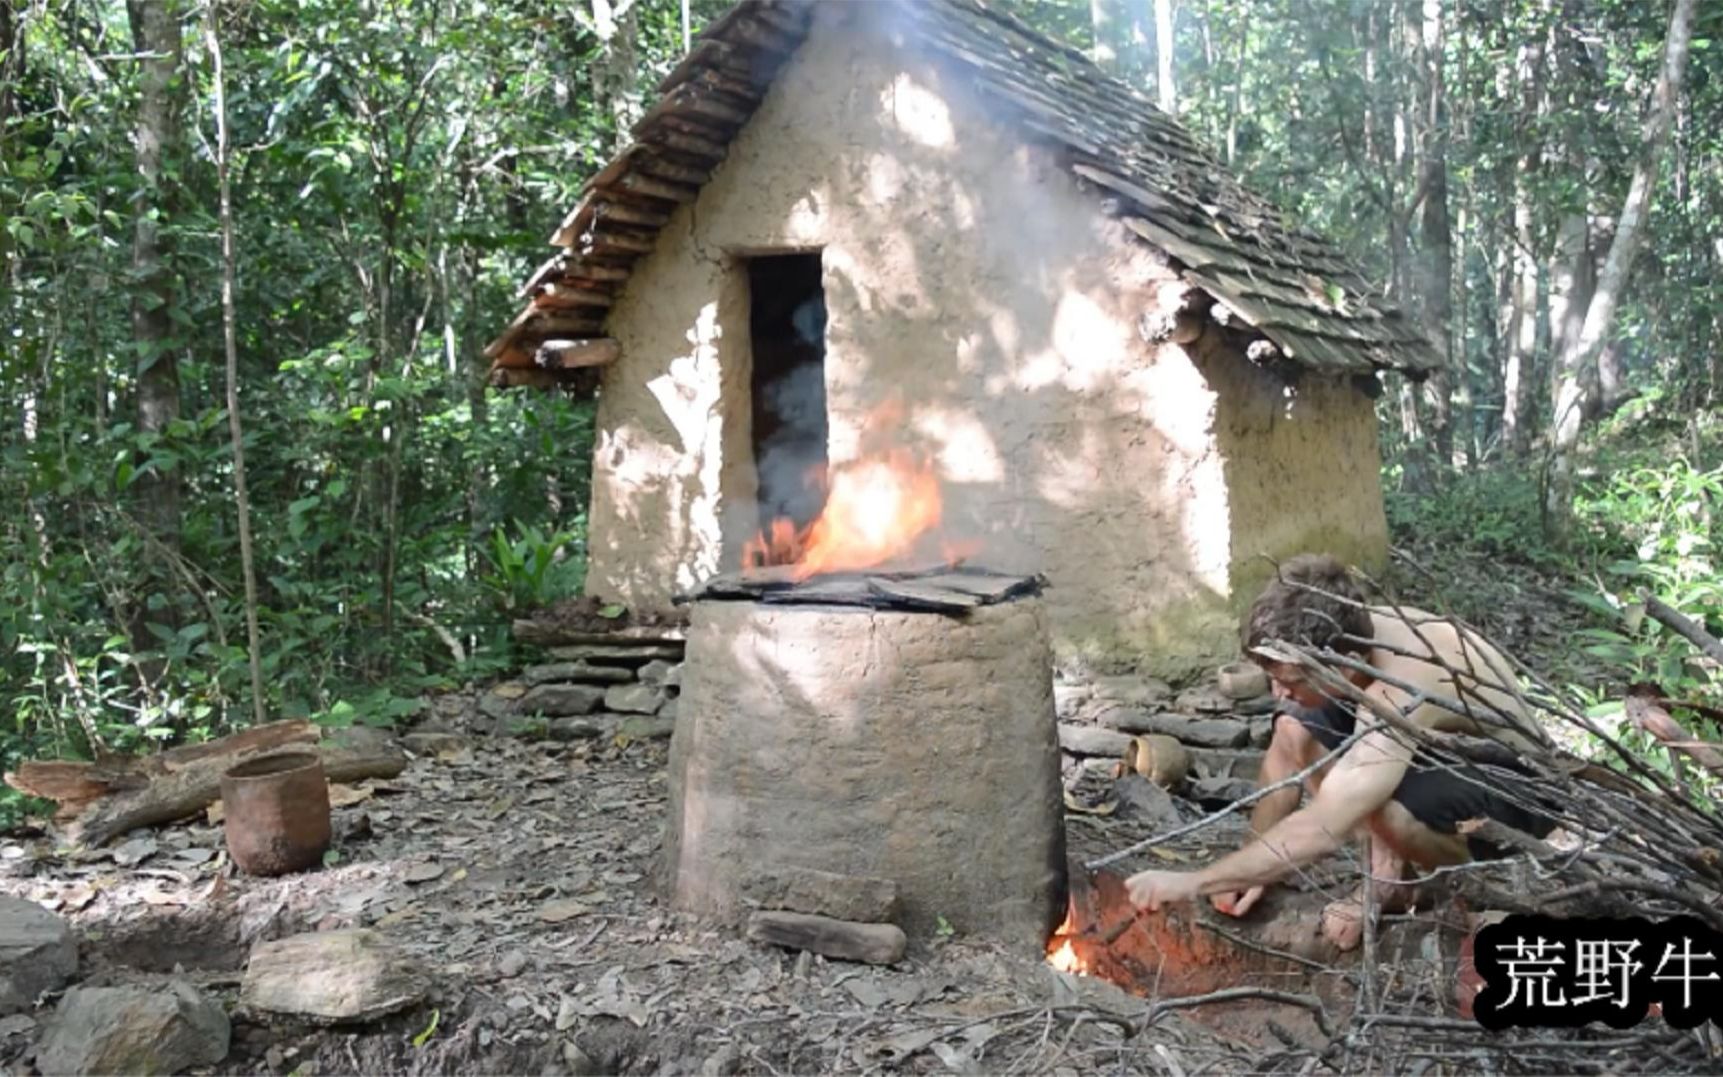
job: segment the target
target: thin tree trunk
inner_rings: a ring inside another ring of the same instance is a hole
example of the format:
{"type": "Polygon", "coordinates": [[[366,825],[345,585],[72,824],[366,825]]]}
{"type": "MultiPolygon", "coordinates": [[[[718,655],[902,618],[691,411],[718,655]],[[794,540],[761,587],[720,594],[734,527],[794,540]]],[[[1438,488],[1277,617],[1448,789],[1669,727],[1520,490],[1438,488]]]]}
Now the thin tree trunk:
{"type": "Polygon", "coordinates": [[[243,580],[254,722],[261,726],[266,720],[266,703],[262,681],[258,599],[244,458],[242,422],[239,401],[235,302],[234,297],[236,270],[230,188],[230,155],[222,53],[213,9],[207,16],[206,37],[213,65],[213,103],[217,137],[216,152],[223,265],[221,286],[226,372],[226,406],[228,411],[234,470],[234,489],[243,580]]]}
{"type": "Polygon", "coordinates": [[[1550,475],[1545,505],[1545,524],[1553,535],[1564,538],[1570,528],[1574,478],[1574,456],[1583,423],[1582,394],[1587,369],[1594,369],[1609,332],[1639,244],[1685,72],[1696,0],[1674,0],[1661,70],[1652,94],[1640,151],[1611,243],[1579,333],[1566,345],[1559,359],[1560,379],[1553,410],[1550,475]]]}
{"type": "Polygon", "coordinates": [[[1158,105],[1164,112],[1176,115],[1177,105],[1174,78],[1175,49],[1173,0],[1154,0],[1155,32],[1155,48],[1157,68],[1158,105]]]}
{"type": "Polygon", "coordinates": [[[1089,0],[1091,28],[1093,38],[1092,59],[1101,68],[1108,71],[1116,71],[1118,55],[1114,38],[1116,17],[1113,7],[1116,0],[1089,0]]]}
{"type": "MultiPolygon", "coordinates": [[[[179,365],[172,313],[177,300],[169,237],[162,233],[162,222],[173,220],[176,207],[176,161],[184,158],[178,91],[185,82],[181,70],[181,30],[177,0],[130,0],[126,6],[134,47],[141,55],[135,154],[139,178],[130,264],[136,281],[131,302],[131,332],[138,357],[138,434],[163,437],[179,417],[179,365]]],[[[179,473],[151,468],[134,481],[140,519],[158,544],[159,558],[175,558],[179,552],[179,473]]],[[[145,623],[153,619],[173,626],[178,623],[172,602],[152,613],[142,601],[127,615],[134,646],[148,646],[145,623]]],[[[145,593],[170,593],[180,587],[172,565],[148,565],[145,593]]],[[[149,662],[139,668],[147,682],[160,675],[160,663],[149,662]]]]}
{"type": "Polygon", "coordinates": [[[1444,32],[1441,0],[1423,0],[1419,42],[1424,68],[1421,134],[1424,201],[1422,205],[1421,236],[1425,274],[1424,303],[1427,323],[1441,353],[1442,367],[1430,380],[1430,434],[1437,461],[1446,467],[1454,462],[1451,395],[1454,382],[1453,338],[1452,333],[1453,241],[1449,211],[1444,63],[1444,32]]]}
{"type": "Polygon", "coordinates": [[[1248,4],[1238,17],[1237,34],[1237,48],[1227,116],[1226,135],[1226,161],[1229,167],[1235,164],[1237,157],[1237,128],[1241,116],[1242,96],[1242,86],[1245,74],[1245,58],[1249,35],[1250,8],[1248,4]]]}

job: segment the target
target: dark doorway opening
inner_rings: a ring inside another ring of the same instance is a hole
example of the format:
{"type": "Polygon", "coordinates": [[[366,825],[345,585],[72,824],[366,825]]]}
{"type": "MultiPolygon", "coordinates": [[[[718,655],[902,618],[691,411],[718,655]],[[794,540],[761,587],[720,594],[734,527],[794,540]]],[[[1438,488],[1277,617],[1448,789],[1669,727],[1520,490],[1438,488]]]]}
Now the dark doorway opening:
{"type": "Polygon", "coordinates": [[[758,477],[758,499],[761,525],[787,518],[799,529],[811,523],[823,508],[828,429],[824,368],[826,312],[819,253],[757,257],[748,261],[752,355],[752,444],[758,477]]]}

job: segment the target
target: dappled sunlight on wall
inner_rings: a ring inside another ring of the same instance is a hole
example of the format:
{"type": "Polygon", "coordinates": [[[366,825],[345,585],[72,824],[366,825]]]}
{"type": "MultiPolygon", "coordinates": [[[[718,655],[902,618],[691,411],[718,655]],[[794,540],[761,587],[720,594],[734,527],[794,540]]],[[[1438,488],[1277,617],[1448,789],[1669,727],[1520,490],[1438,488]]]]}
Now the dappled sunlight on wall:
{"type": "MultiPolygon", "coordinates": [[[[1176,674],[1233,646],[1230,569],[1237,534],[1217,437],[1216,387],[1184,347],[1146,343],[1138,319],[1159,304],[1173,272],[1108,216],[1046,149],[1025,142],[1004,118],[989,115],[962,77],[911,51],[891,53],[869,21],[880,5],[822,5],[812,31],[694,204],[680,209],[633,277],[612,321],[624,355],[607,373],[600,429],[630,428],[635,444],[661,437],[663,449],[630,464],[623,475],[642,491],[647,467],[667,467],[650,506],[594,497],[595,588],[649,603],[713,564],[736,567],[742,542],[759,528],[750,442],[746,295],[732,293],[745,258],[783,250],[820,251],[826,312],[824,361],[828,459],[835,467],[868,453],[869,420],[888,399],[905,402],[893,445],[935,460],[943,489],[942,531],[953,541],[982,540],[973,562],[1049,576],[1047,608],[1060,649],[1176,674]]],[[[1264,541],[1297,541],[1316,504],[1293,507],[1297,519],[1264,541]]]]}

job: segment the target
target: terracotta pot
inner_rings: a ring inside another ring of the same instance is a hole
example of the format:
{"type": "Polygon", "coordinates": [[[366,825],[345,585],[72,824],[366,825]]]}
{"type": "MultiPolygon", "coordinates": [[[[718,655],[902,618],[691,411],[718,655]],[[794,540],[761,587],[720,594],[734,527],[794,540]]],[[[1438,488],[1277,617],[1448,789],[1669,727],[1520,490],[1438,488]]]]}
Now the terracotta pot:
{"type": "Polygon", "coordinates": [[[312,753],[296,752],[265,755],[231,768],[222,777],[221,784],[226,842],[232,859],[241,870],[251,875],[272,876],[305,870],[319,864],[331,841],[331,820],[327,781],[320,756],[312,753]]]}

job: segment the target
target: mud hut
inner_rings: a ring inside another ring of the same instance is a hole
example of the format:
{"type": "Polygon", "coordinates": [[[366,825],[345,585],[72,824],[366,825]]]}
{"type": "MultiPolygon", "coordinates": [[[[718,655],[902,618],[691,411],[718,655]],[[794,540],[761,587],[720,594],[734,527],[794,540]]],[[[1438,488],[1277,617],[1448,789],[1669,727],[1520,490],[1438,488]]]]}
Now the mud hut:
{"type": "Polygon", "coordinates": [[[1334,249],[1251,192],[1173,119],[1074,50],[972,0],[861,3],[766,0],[741,3],[709,27],[552,239],[560,251],[530,276],[527,305],[487,350],[493,385],[561,385],[598,395],[588,592],[646,609],[741,560],[774,519],[805,525],[823,506],[822,476],[887,449],[927,461],[941,485],[940,531],[992,568],[1045,574],[1056,648],[1101,665],[1173,676],[1236,653],[1236,613],[1270,570],[1262,558],[1321,548],[1370,566],[1387,554],[1374,401],[1385,369],[1422,378],[1440,359],[1415,322],[1383,302],[1334,249]]]}

